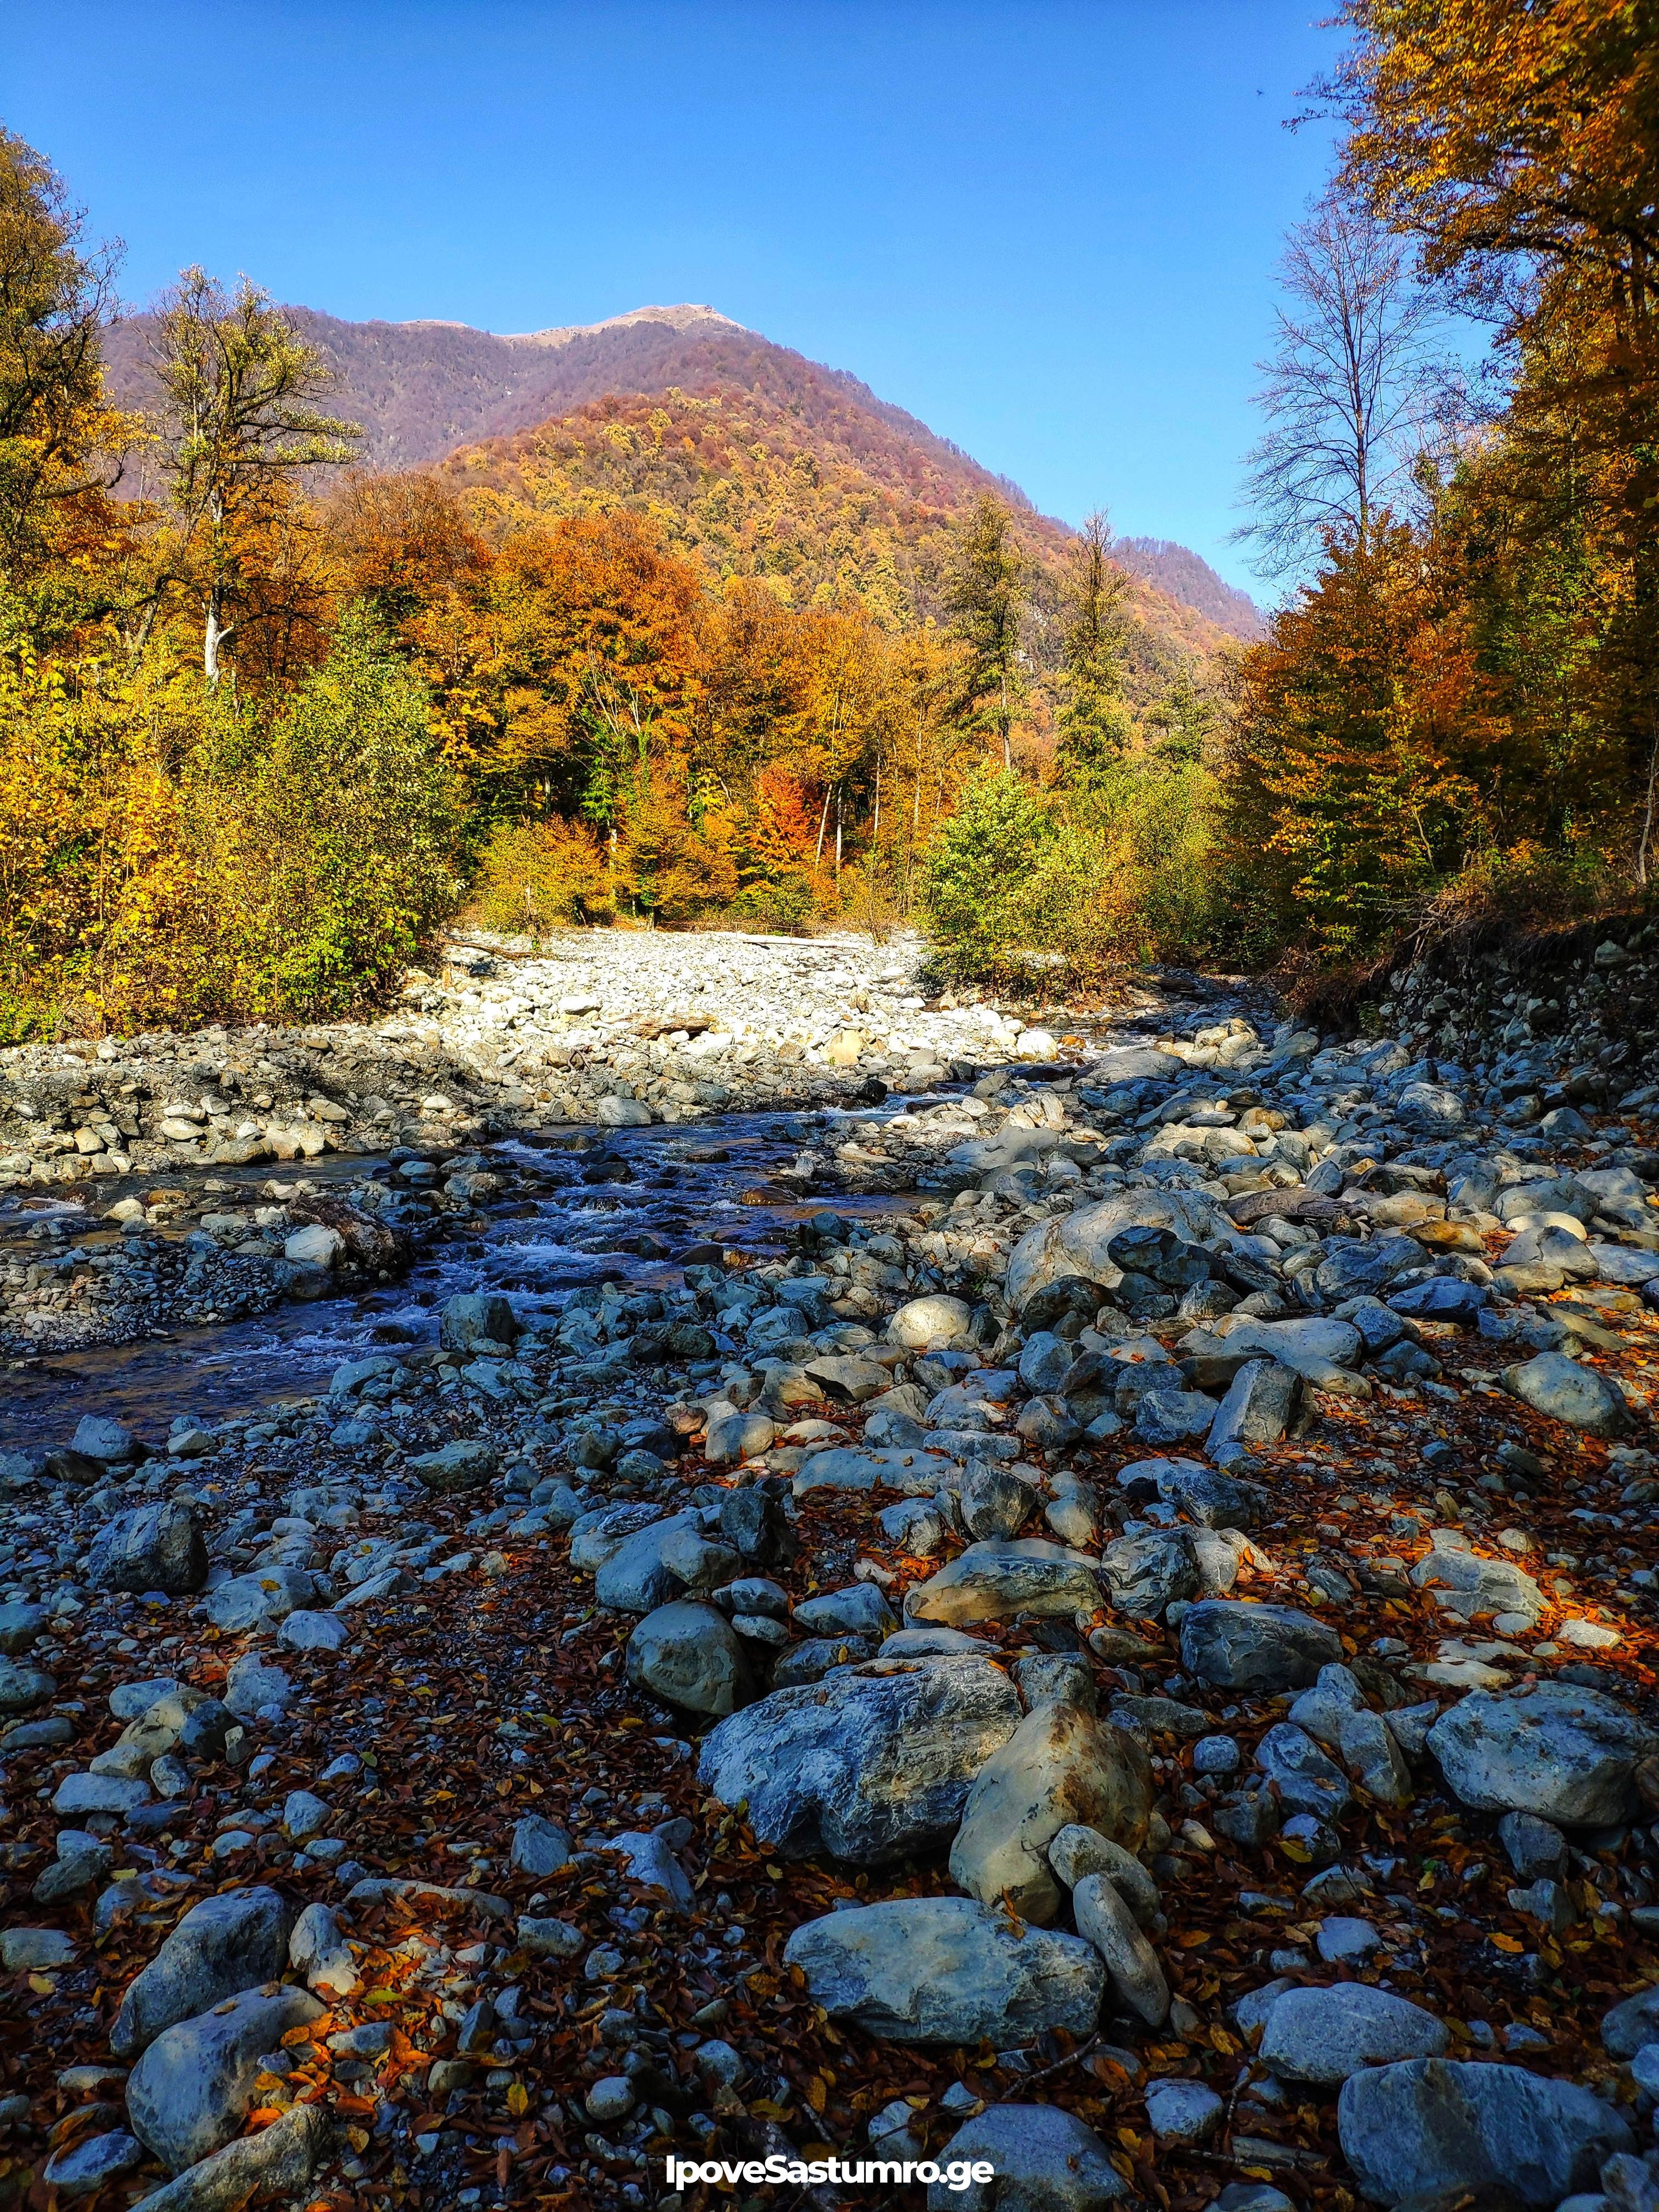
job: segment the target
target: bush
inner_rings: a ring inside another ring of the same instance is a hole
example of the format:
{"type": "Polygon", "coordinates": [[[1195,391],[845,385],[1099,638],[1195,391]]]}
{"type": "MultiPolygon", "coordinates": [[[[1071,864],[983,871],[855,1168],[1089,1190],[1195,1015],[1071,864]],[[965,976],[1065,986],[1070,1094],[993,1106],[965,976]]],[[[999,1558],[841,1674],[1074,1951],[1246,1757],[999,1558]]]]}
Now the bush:
{"type": "Polygon", "coordinates": [[[1166,763],[1155,755],[1115,765],[1083,792],[1042,794],[1012,774],[981,775],[968,784],[957,811],[942,827],[927,857],[926,901],[940,964],[951,975],[983,981],[1042,970],[1048,981],[1093,981],[1111,969],[1143,958],[1196,959],[1204,951],[1207,927],[1212,785],[1207,771],[1193,763],[1166,763]]]}
{"type": "Polygon", "coordinates": [[[475,888],[477,919],[488,929],[535,937],[556,926],[611,921],[615,915],[605,852],[596,835],[588,826],[554,818],[505,823],[495,831],[484,852],[475,888]]]}

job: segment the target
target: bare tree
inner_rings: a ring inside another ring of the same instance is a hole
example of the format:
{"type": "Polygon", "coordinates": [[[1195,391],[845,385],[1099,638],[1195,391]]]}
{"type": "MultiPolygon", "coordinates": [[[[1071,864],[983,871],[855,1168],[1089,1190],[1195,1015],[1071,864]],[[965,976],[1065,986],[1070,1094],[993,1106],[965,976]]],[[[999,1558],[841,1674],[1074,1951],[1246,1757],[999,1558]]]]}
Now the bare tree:
{"type": "Polygon", "coordinates": [[[1235,536],[1255,547],[1256,565],[1264,574],[1285,575],[1306,565],[1331,532],[1364,545],[1382,515],[1409,495],[1424,454],[1443,449],[1454,416],[1453,385],[1437,342],[1441,310],[1434,295],[1419,280],[1413,250],[1365,212],[1337,198],[1326,198],[1291,234],[1279,275],[1288,303],[1278,310],[1276,349],[1259,368],[1267,382],[1255,398],[1269,426],[1248,458],[1247,495],[1254,516],[1235,536]]]}
{"type": "Polygon", "coordinates": [[[244,277],[230,297],[199,268],[191,268],[161,302],[153,353],[163,399],[163,462],[199,586],[204,614],[204,668],[210,685],[219,680],[221,652],[237,625],[227,611],[240,562],[240,530],[263,491],[307,468],[349,460],[359,426],[318,413],[313,404],[337,380],[324,357],[298,335],[267,297],[244,277]]]}

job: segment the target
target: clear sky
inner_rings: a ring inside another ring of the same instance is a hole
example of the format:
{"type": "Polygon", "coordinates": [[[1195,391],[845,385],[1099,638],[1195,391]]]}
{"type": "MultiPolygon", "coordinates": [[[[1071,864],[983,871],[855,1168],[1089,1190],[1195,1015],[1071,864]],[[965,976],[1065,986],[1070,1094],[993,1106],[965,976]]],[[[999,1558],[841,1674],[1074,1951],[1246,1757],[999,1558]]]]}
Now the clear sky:
{"type": "Polygon", "coordinates": [[[125,240],[125,293],[142,301],[191,261],[345,318],[447,318],[507,332],[594,320],[641,304],[695,301],[863,379],[1070,521],[1103,504],[1119,532],[1180,538],[1249,586],[1231,532],[1280,234],[1321,180],[1325,135],[1284,129],[1299,91],[1333,54],[1320,8],[1279,0],[15,0],[0,15],[0,116],[57,162],[100,234],[125,240]]]}

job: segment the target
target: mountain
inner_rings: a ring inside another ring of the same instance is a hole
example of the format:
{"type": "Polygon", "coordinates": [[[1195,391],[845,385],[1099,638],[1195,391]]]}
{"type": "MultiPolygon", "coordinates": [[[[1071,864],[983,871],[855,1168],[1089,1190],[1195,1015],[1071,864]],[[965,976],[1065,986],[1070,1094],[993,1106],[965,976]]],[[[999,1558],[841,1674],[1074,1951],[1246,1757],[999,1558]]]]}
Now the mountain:
{"type": "MultiPolygon", "coordinates": [[[[302,307],[283,311],[335,368],[340,384],[331,409],[362,424],[362,459],[372,468],[393,471],[442,464],[454,479],[484,488],[498,479],[547,511],[619,501],[655,512],[671,540],[697,552],[720,574],[768,574],[799,599],[847,582],[896,620],[935,612],[938,563],[949,520],[987,490],[1013,507],[1022,539],[1052,582],[1071,535],[1064,525],[1037,514],[1020,491],[848,374],[817,364],[702,306],[645,307],[593,325],[501,336],[451,322],[349,322],[302,307]]],[[[1158,574],[1130,557],[1132,610],[1154,652],[1206,655],[1253,630],[1220,579],[1185,548],[1166,547],[1158,574]]],[[[112,323],[105,343],[108,383],[117,403],[142,409],[154,401],[147,314],[112,323]]]]}
{"type": "Polygon", "coordinates": [[[1203,613],[1222,629],[1248,642],[1266,635],[1266,622],[1249,595],[1229,584],[1200,556],[1181,544],[1158,538],[1139,537],[1114,540],[1112,556],[1122,567],[1140,576],[1172,598],[1203,613]]]}

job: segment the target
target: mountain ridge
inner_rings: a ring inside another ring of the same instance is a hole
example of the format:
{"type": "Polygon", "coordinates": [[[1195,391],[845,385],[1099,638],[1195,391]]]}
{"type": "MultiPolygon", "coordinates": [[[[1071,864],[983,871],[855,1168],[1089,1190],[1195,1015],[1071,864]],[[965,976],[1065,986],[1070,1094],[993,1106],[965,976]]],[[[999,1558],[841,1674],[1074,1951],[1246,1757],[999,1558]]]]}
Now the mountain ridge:
{"type": "MultiPolygon", "coordinates": [[[[552,431],[592,406],[610,401],[745,392],[773,424],[793,422],[798,445],[828,444],[842,463],[864,471],[881,494],[927,508],[938,528],[981,494],[993,492],[1016,509],[1022,537],[1044,555],[1058,556],[1072,533],[1065,524],[1041,515],[1023,491],[848,372],[813,362],[700,303],[641,307],[592,324],[501,335],[445,319],[351,321],[304,306],[283,312],[329,362],[340,380],[332,410],[364,425],[362,459],[371,470],[397,471],[447,465],[468,449],[552,431]]],[[[1158,636],[1182,650],[1205,654],[1261,633],[1256,611],[1189,550],[1162,541],[1125,540],[1133,614],[1158,636]],[[1157,568],[1133,548],[1162,548],[1157,568]]],[[[142,312],[112,323],[106,337],[106,374],[113,398],[142,410],[152,396],[148,339],[154,318],[142,312]]]]}

